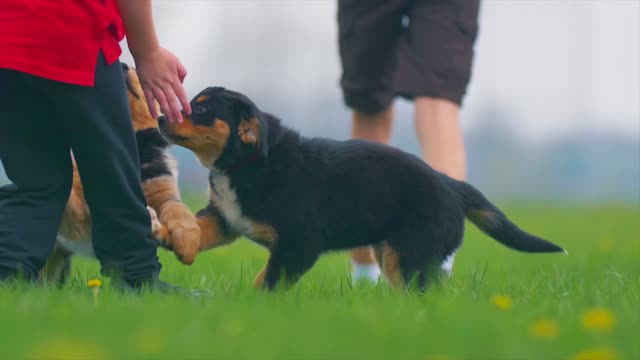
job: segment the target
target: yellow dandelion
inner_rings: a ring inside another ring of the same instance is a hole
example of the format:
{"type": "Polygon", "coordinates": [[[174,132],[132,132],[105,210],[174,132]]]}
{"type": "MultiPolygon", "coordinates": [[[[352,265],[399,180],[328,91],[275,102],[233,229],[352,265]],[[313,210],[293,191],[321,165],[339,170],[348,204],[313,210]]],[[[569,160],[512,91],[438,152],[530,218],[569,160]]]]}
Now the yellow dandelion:
{"type": "Polygon", "coordinates": [[[101,280],[97,279],[87,280],[87,285],[91,290],[94,304],[97,308],[98,304],[98,295],[102,284],[101,280]]]}
{"type": "Polygon", "coordinates": [[[547,319],[542,319],[535,322],[530,326],[529,330],[530,336],[534,337],[546,339],[553,339],[557,337],[559,332],[559,328],[557,323],[553,320],[547,319]]]}
{"type": "Polygon", "coordinates": [[[593,348],[591,349],[584,350],[574,354],[571,358],[571,360],[615,360],[620,359],[616,351],[612,349],[608,348],[593,348]]]}
{"type": "Polygon", "coordinates": [[[603,308],[594,308],[584,312],[582,315],[582,324],[585,329],[596,331],[610,331],[615,327],[616,321],[615,315],[607,309],[603,308]]]}
{"type": "Polygon", "coordinates": [[[492,301],[493,305],[497,307],[500,310],[507,310],[511,308],[512,306],[512,300],[509,296],[503,295],[493,296],[492,301]]]}
{"type": "Polygon", "coordinates": [[[102,282],[98,279],[87,280],[87,286],[90,288],[98,288],[102,286],[102,282]]]}

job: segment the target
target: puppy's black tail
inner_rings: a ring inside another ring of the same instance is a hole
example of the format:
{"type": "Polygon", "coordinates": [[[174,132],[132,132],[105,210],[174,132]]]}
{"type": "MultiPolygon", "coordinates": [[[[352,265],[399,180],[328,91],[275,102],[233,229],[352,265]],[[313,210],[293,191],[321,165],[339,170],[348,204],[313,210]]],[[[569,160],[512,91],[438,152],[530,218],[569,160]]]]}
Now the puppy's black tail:
{"type": "Polygon", "coordinates": [[[519,251],[535,253],[554,252],[566,252],[564,249],[548,241],[528,233],[524,231],[508,219],[503,212],[487,200],[483,194],[470,184],[450,178],[445,175],[446,182],[458,195],[464,207],[467,218],[475,225],[485,233],[502,244],[508,247],[519,251]]]}

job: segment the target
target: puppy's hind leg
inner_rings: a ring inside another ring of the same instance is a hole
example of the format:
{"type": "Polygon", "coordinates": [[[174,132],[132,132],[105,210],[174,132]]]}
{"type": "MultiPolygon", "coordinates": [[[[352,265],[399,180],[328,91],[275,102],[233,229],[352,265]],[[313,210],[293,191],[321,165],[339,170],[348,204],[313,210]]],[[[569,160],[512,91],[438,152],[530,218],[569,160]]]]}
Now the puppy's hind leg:
{"type": "MultiPolygon", "coordinates": [[[[415,226],[408,226],[399,234],[389,240],[390,251],[396,252],[392,258],[396,258],[397,266],[407,289],[411,289],[417,286],[420,292],[425,292],[431,283],[438,280],[438,277],[441,273],[440,267],[443,262],[459,245],[462,239],[462,226],[452,226],[450,222],[446,227],[440,222],[434,223],[415,223],[415,226]]],[[[387,256],[383,260],[387,262],[387,256]]]]}
{"type": "Polygon", "coordinates": [[[282,284],[286,287],[293,285],[313,266],[318,258],[319,254],[310,252],[302,253],[285,252],[276,248],[273,250],[266,266],[263,270],[263,275],[260,282],[263,288],[269,290],[273,290],[277,285],[282,284]]]}

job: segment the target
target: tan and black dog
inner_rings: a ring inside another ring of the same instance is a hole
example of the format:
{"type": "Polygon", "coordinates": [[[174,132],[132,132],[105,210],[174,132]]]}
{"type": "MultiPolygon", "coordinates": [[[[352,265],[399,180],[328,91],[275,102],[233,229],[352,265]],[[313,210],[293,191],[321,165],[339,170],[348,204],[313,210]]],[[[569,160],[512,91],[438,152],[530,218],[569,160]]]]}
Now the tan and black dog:
{"type": "MultiPolygon", "coordinates": [[[[194,215],[181,201],[177,185],[177,173],[175,161],[167,151],[170,145],[158,130],[158,123],[150,114],[136,72],[123,63],[122,68],[126,83],[133,124],[136,135],[141,165],[142,185],[152,220],[154,235],[163,240],[160,245],[173,250],[180,261],[190,265],[194,260],[198,252],[200,236],[200,231],[194,215]],[[167,227],[160,226],[161,222],[167,227]]],[[[72,255],[77,254],[94,257],[91,239],[91,216],[84,196],[82,183],[74,160],[72,190],[60,226],[55,247],[44,268],[42,275],[47,281],[64,282],[70,269],[72,255]]]]}
{"type": "Polygon", "coordinates": [[[339,141],[315,138],[305,138],[282,124],[276,117],[262,111],[245,95],[219,87],[209,87],[192,99],[192,115],[184,118],[184,123],[167,123],[162,116],[159,120],[161,131],[170,141],[193,151],[203,165],[210,170],[210,204],[197,214],[202,233],[200,248],[204,250],[229,243],[243,235],[270,250],[268,263],[256,279],[256,285],[271,289],[284,277],[290,285],[306,272],[324,252],[371,245],[387,279],[395,286],[408,285],[414,276],[423,290],[443,261],[462,244],[465,217],[503,245],[522,252],[562,252],[561,247],[521,230],[469,183],[455,180],[433,169],[419,158],[389,146],[362,140],[339,141]]]}

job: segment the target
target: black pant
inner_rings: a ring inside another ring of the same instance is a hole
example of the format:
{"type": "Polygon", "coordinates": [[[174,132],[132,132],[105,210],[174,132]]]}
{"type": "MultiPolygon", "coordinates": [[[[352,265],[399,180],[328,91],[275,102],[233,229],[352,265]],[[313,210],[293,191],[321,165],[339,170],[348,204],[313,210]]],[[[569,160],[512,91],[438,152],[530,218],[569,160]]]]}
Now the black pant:
{"type": "Polygon", "coordinates": [[[157,275],[161,268],[157,255],[157,242],[151,237],[150,220],[141,186],[139,157],[120,63],[107,66],[101,53],[96,64],[95,87],[77,86],[48,80],[12,70],[0,69],[0,156],[11,185],[0,187],[0,277],[10,276],[20,270],[27,278],[36,279],[53,248],[61,218],[70,192],[72,177],[71,149],[77,163],[93,223],[92,237],[95,254],[101,263],[103,274],[108,275],[116,272],[129,282],[147,279],[157,275]]]}

